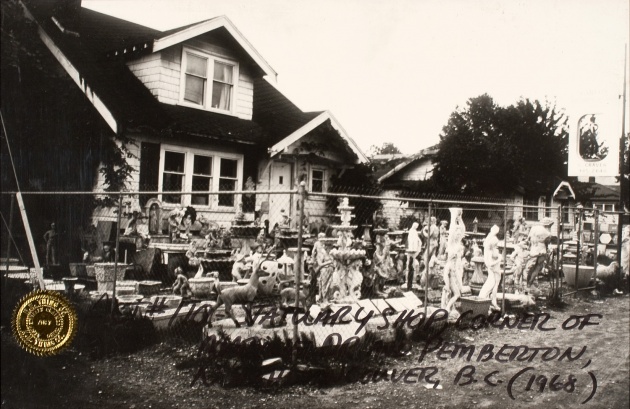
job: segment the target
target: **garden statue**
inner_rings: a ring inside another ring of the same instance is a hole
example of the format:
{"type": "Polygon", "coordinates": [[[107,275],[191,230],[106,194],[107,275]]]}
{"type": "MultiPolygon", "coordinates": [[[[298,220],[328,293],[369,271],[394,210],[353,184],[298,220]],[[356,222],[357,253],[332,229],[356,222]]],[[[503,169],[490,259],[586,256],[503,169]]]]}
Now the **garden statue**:
{"type": "Polygon", "coordinates": [[[318,233],[318,239],[313,248],[312,257],[314,264],[314,271],[318,272],[317,282],[318,284],[320,301],[327,301],[332,295],[331,289],[333,286],[333,267],[332,265],[333,259],[329,256],[328,245],[324,243],[325,235],[324,233],[318,233]]]}
{"type": "Polygon", "coordinates": [[[247,268],[246,269],[245,256],[242,254],[237,254],[234,263],[232,267],[231,274],[234,282],[238,282],[240,280],[244,279],[247,268]]]}
{"type": "Polygon", "coordinates": [[[137,232],[137,223],[139,215],[139,212],[136,210],[134,210],[131,215],[124,232],[123,235],[126,236],[135,236],[137,232]]]}
{"type": "Polygon", "coordinates": [[[395,267],[397,278],[400,281],[404,281],[406,278],[406,273],[407,257],[404,251],[400,250],[399,249],[396,256],[395,267]]]}
{"type": "Polygon", "coordinates": [[[353,207],[348,206],[348,198],[343,198],[338,208],[343,223],[331,227],[337,231],[339,248],[331,250],[329,254],[334,260],[334,270],[332,276],[329,293],[332,292],[332,300],[340,302],[353,302],[358,300],[360,296],[360,289],[363,276],[359,269],[366,254],[365,250],[357,248],[352,248],[353,244],[353,239],[352,232],[358,226],[349,224],[353,217],[351,213],[353,207]]]}
{"type": "Polygon", "coordinates": [[[192,296],[192,291],[187,278],[183,271],[182,267],[178,267],[173,271],[176,275],[176,279],[173,285],[172,290],[173,294],[179,295],[184,298],[192,296]]]}
{"type": "Polygon", "coordinates": [[[462,208],[450,208],[451,219],[447,247],[447,257],[443,272],[444,285],[441,306],[450,312],[455,303],[461,295],[463,284],[463,270],[464,268],[462,259],[464,255],[465,248],[462,242],[465,236],[465,227],[462,216],[463,212],[462,208]]]}
{"type": "Polygon", "coordinates": [[[512,230],[512,239],[513,243],[519,243],[521,237],[526,237],[526,227],[524,218],[520,217],[515,220],[513,229],[512,230]]]}
{"type": "Polygon", "coordinates": [[[528,287],[532,286],[543,267],[547,256],[547,247],[551,239],[551,234],[550,227],[554,224],[554,220],[546,216],[541,222],[541,225],[533,226],[530,230],[528,237],[530,244],[530,255],[527,261],[525,269],[525,273],[528,287]]]}
{"type": "Polygon", "coordinates": [[[51,223],[50,228],[43,236],[46,244],[46,265],[57,265],[58,235],[55,223],[51,223]]]}
{"type": "Polygon", "coordinates": [[[178,238],[179,231],[179,227],[182,222],[182,219],[184,215],[184,209],[180,207],[176,207],[176,208],[170,211],[168,216],[169,228],[169,234],[172,242],[175,242],[178,238]]]}
{"type": "MultiPolygon", "coordinates": [[[[429,247],[429,254],[427,258],[429,260],[435,255],[437,255],[437,251],[439,246],[439,240],[440,232],[437,226],[437,221],[436,217],[430,217],[430,224],[423,229],[422,233],[429,247]]],[[[425,263],[425,271],[427,270],[426,261],[425,263]]]]}
{"type": "Polygon", "coordinates": [[[280,228],[283,229],[290,229],[291,218],[286,214],[284,209],[282,209],[281,212],[282,220],[280,223],[280,228]]]}
{"type": "Polygon", "coordinates": [[[161,230],[159,216],[159,205],[156,203],[152,203],[149,208],[149,234],[157,234],[161,233],[161,230]]]}
{"type": "Polygon", "coordinates": [[[499,239],[498,239],[497,235],[501,229],[497,225],[493,225],[489,233],[484,241],[484,262],[488,272],[488,276],[480,291],[479,296],[481,298],[491,298],[491,309],[500,310],[497,304],[497,292],[503,271],[501,267],[501,255],[498,248],[499,239]]]}
{"type": "Polygon", "coordinates": [[[448,238],[448,221],[444,220],[440,220],[439,235],[439,243],[438,256],[441,257],[445,255],[446,254],[446,250],[448,238]]]}
{"type": "Polygon", "coordinates": [[[390,243],[387,234],[376,234],[376,249],[373,255],[372,262],[373,269],[375,273],[373,291],[376,296],[384,296],[383,290],[385,281],[390,280],[395,273],[393,262],[390,256],[390,243]]]}
{"type": "Polygon", "coordinates": [[[383,213],[381,209],[374,211],[373,218],[373,225],[374,229],[381,228],[387,228],[386,221],[384,217],[383,218],[383,213]]]}
{"type": "Polygon", "coordinates": [[[410,259],[408,261],[408,270],[411,263],[411,259],[415,259],[421,251],[422,247],[422,243],[417,230],[419,224],[415,221],[409,229],[407,239],[407,251],[410,255],[410,259]]]}
{"type": "Polygon", "coordinates": [[[145,239],[149,238],[150,233],[149,226],[148,222],[149,220],[148,216],[144,213],[140,213],[137,223],[136,228],[136,232],[141,238],[145,239]]]}
{"type": "Polygon", "coordinates": [[[115,250],[111,248],[111,245],[107,243],[103,243],[103,251],[102,262],[107,263],[115,262],[114,261],[115,255],[115,250]]]}
{"type": "Polygon", "coordinates": [[[518,294],[524,290],[523,285],[524,284],[523,280],[527,281],[524,277],[524,270],[526,261],[529,256],[529,251],[526,239],[523,237],[521,237],[519,242],[516,244],[514,252],[510,256],[514,264],[514,283],[516,287],[518,294]]]}

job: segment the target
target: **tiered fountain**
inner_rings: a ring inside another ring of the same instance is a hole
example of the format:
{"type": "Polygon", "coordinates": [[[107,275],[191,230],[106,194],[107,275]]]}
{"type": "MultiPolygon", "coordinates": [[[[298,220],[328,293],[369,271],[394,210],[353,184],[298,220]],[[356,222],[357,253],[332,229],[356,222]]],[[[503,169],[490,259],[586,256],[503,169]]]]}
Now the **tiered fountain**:
{"type": "Polygon", "coordinates": [[[335,302],[341,303],[356,302],[360,297],[361,293],[360,289],[363,278],[361,271],[362,260],[366,255],[366,251],[362,249],[352,249],[353,240],[352,231],[358,227],[350,224],[353,217],[351,211],[355,208],[348,205],[348,198],[343,198],[341,204],[337,207],[340,213],[341,225],[330,226],[336,230],[338,235],[337,248],[330,251],[330,255],[334,261],[335,269],[333,281],[333,286],[336,287],[333,298],[335,302]]]}

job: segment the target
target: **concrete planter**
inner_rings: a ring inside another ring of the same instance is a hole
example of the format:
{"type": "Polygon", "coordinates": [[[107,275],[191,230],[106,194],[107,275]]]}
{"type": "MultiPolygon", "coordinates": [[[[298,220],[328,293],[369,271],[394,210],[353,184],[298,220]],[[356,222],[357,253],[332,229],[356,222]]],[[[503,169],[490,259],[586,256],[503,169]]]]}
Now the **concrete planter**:
{"type": "Polygon", "coordinates": [[[206,277],[202,277],[200,278],[192,278],[188,280],[190,287],[194,297],[202,299],[209,298],[214,290],[216,280],[214,278],[206,277]]]}
{"type": "MultiPolygon", "coordinates": [[[[595,273],[593,266],[587,266],[579,265],[579,272],[577,276],[577,283],[578,289],[588,287],[590,280],[594,277],[595,273]]],[[[576,279],[576,265],[563,265],[564,279],[565,282],[568,286],[575,287],[576,279]]]]}

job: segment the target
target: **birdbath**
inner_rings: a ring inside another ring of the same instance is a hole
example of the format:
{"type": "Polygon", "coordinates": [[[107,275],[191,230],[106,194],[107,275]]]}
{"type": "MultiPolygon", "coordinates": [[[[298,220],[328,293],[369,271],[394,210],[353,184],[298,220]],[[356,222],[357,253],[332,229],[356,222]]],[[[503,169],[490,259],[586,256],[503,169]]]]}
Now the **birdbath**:
{"type": "Polygon", "coordinates": [[[78,279],[75,277],[67,277],[62,279],[65,289],[65,291],[68,295],[72,295],[74,291],[75,284],[77,283],[78,279]]]}
{"type": "Polygon", "coordinates": [[[294,260],[286,254],[286,251],[284,251],[282,256],[277,260],[278,263],[283,265],[283,271],[284,269],[283,278],[286,282],[289,275],[293,275],[293,270],[294,260]],[[291,273],[289,273],[288,268],[288,266],[291,266],[291,273]]]}
{"type": "Polygon", "coordinates": [[[355,207],[349,205],[348,198],[343,198],[338,208],[340,214],[341,224],[330,226],[338,232],[338,248],[331,250],[329,254],[335,262],[335,274],[339,279],[339,296],[335,301],[339,303],[350,303],[358,301],[355,289],[361,285],[362,275],[357,275],[357,271],[352,269],[354,262],[366,256],[366,251],[362,249],[352,249],[353,238],[352,232],[358,226],[349,224],[354,216],[351,212],[355,207]]]}

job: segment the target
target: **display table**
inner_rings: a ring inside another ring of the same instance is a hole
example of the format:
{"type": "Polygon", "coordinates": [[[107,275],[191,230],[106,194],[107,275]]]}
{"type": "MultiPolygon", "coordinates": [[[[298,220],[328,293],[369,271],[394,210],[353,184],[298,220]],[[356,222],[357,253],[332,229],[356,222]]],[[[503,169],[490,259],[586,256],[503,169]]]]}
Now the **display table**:
{"type": "Polygon", "coordinates": [[[147,248],[159,249],[162,254],[162,260],[163,264],[168,265],[168,260],[171,255],[184,254],[187,252],[190,247],[190,243],[151,243],[147,248]]]}

